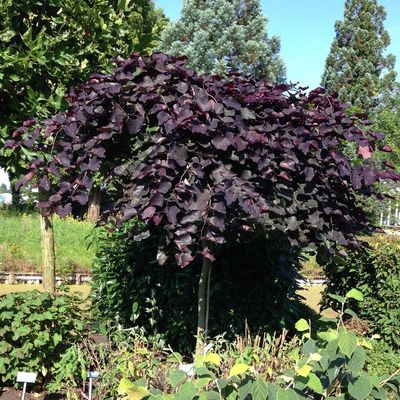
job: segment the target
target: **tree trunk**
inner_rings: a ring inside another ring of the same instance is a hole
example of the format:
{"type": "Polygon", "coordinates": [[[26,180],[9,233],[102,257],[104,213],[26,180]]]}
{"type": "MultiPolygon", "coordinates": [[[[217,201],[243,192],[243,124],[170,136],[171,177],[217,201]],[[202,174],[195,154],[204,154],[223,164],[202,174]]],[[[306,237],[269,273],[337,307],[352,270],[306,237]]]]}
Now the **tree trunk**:
{"type": "Polygon", "coordinates": [[[93,187],[91,195],[90,194],[88,209],[87,214],[87,218],[89,221],[96,222],[100,219],[100,211],[101,195],[101,191],[100,187],[94,186],[96,187],[93,187]]]}
{"type": "MultiPolygon", "coordinates": [[[[43,273],[43,286],[44,290],[51,293],[55,293],[56,287],[56,273],[55,256],[54,233],[52,220],[52,216],[44,216],[40,214],[41,242],[42,255],[43,273]]],[[[44,193],[40,192],[41,201],[44,201],[46,197],[44,193]]]]}
{"type": "Polygon", "coordinates": [[[12,205],[14,208],[19,209],[21,208],[21,195],[19,191],[16,191],[15,186],[15,184],[17,180],[15,176],[13,174],[9,173],[10,188],[12,205]]]}
{"type": "Polygon", "coordinates": [[[202,269],[199,281],[198,298],[198,321],[196,343],[196,356],[204,355],[204,351],[205,347],[206,337],[208,329],[209,308],[210,296],[210,286],[211,266],[212,264],[210,260],[203,258],[203,262],[202,269]]]}

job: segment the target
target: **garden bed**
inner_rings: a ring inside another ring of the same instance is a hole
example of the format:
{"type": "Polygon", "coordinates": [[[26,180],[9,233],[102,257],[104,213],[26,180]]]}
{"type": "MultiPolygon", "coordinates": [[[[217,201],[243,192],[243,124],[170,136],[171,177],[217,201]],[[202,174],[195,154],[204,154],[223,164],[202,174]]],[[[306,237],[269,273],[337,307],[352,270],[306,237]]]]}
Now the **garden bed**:
{"type": "MultiPolygon", "coordinates": [[[[44,393],[40,394],[36,393],[27,393],[25,399],[26,400],[63,400],[67,398],[64,395],[60,394],[54,394],[44,393]]],[[[0,400],[17,400],[21,399],[22,395],[22,391],[21,391],[14,389],[5,389],[4,391],[0,392],[0,400]]]]}

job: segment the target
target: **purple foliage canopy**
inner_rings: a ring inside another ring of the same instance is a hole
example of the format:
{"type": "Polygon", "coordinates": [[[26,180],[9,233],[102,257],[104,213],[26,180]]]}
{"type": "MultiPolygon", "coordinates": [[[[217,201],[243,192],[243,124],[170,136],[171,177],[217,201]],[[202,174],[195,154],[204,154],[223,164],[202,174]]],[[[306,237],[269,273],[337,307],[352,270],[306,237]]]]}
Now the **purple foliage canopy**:
{"type": "MultiPolygon", "coordinates": [[[[303,89],[287,85],[271,85],[253,78],[234,75],[228,80],[213,76],[199,75],[187,67],[185,59],[157,53],[147,58],[134,53],[129,60],[117,60],[117,68],[109,75],[93,74],[88,82],[72,90],[68,97],[70,108],[39,125],[32,119],[16,130],[7,145],[28,147],[38,155],[32,159],[28,172],[18,185],[25,185],[34,178],[39,186],[52,194],[47,201],[39,204],[45,213],[55,212],[63,217],[72,211],[72,203],[86,204],[95,173],[100,170],[113,205],[103,216],[104,222],[111,217],[123,222],[137,216],[151,230],[161,230],[163,238],[157,258],[162,265],[172,247],[178,264],[185,267],[198,255],[213,259],[210,243],[221,244],[227,237],[260,228],[283,230],[294,246],[317,248],[323,247],[334,253],[338,245],[352,249],[358,248],[357,232],[374,230],[356,199],[357,194],[368,196],[375,195],[375,184],[380,180],[400,178],[387,163],[376,171],[371,165],[370,160],[382,135],[377,132],[368,132],[369,123],[366,115],[346,116],[344,105],[333,95],[317,89],[305,94],[303,89]],[[356,166],[341,152],[346,142],[352,142],[360,155],[356,166]]],[[[387,145],[381,151],[390,151],[387,145]]]]}

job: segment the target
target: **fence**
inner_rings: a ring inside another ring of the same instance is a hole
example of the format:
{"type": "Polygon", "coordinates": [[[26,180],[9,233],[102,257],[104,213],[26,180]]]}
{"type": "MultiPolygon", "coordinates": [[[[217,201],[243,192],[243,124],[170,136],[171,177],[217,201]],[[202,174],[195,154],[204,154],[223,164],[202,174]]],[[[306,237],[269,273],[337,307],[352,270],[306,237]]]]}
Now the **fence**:
{"type": "MultiPolygon", "coordinates": [[[[21,283],[29,283],[38,284],[42,283],[42,275],[38,273],[11,272],[7,271],[0,271],[0,283],[6,283],[10,284],[21,283]]],[[[66,278],[64,277],[55,277],[58,284],[62,283],[75,284],[80,285],[89,282],[91,278],[89,274],[77,273],[66,278]]]]}

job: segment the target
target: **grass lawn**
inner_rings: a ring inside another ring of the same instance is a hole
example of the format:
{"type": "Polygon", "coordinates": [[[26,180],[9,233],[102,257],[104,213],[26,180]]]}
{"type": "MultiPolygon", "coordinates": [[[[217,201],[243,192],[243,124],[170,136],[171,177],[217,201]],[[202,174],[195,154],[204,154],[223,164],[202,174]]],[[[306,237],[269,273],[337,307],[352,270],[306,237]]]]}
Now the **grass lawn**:
{"type": "MultiPolygon", "coordinates": [[[[17,284],[13,285],[5,284],[0,284],[0,296],[5,294],[33,290],[42,290],[42,285],[38,284],[17,284]]],[[[70,285],[69,288],[71,292],[81,292],[84,298],[87,298],[90,292],[90,285],[70,285]]]]}
{"type": "MultiPolygon", "coordinates": [[[[0,270],[17,271],[15,272],[41,271],[40,223],[39,218],[37,214],[18,214],[14,212],[4,211],[0,211],[0,270]]],[[[72,218],[61,219],[55,216],[54,217],[55,246],[56,250],[57,268],[58,273],[67,274],[76,271],[86,271],[90,269],[91,264],[95,251],[94,246],[87,249],[93,229],[93,223],[79,221],[72,218]]]]}

